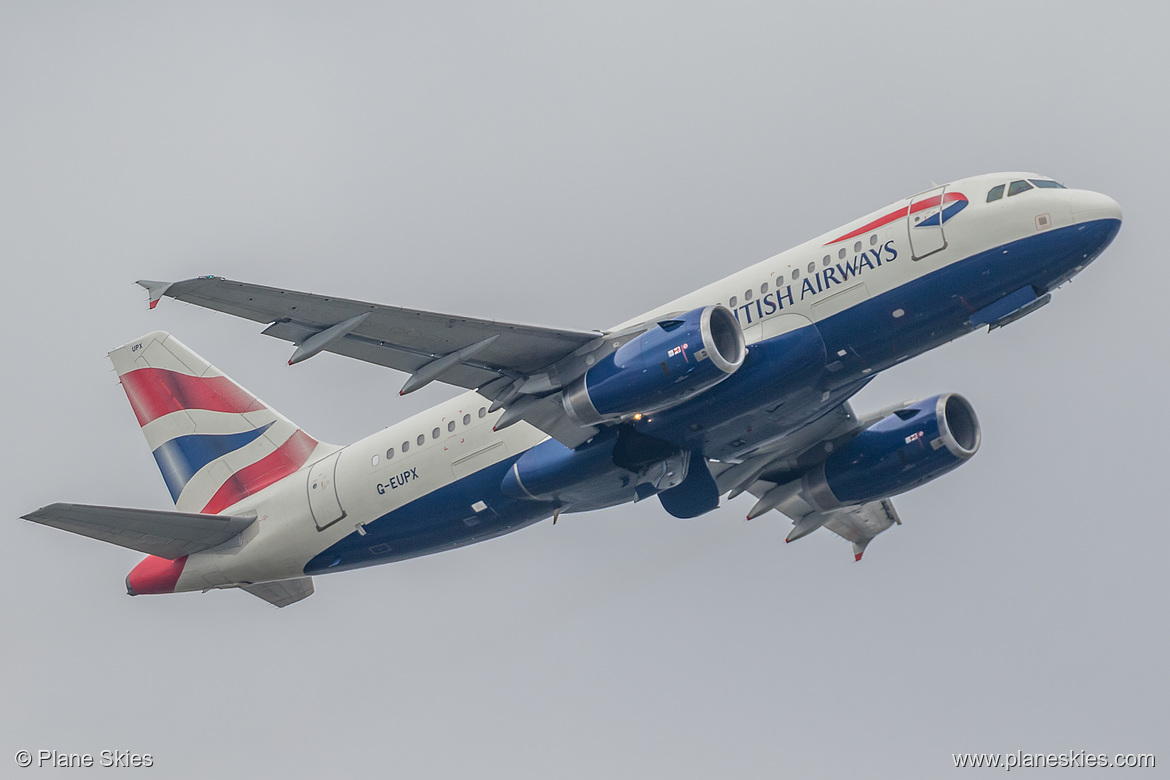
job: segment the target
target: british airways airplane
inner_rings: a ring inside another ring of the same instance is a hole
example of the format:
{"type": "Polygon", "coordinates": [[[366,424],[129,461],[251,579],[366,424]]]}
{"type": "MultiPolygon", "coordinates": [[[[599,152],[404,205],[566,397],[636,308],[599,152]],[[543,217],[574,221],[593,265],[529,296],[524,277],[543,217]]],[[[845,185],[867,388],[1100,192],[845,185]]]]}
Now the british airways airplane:
{"type": "Polygon", "coordinates": [[[890,498],[934,479],[974,456],[982,433],[971,403],[951,392],[858,417],[847,401],[879,372],[973,330],[1002,328],[1046,305],[1053,290],[1084,269],[1109,245],[1121,227],[1121,209],[1112,198],[1030,173],[998,173],[967,178],[918,193],[609,329],[585,332],[474,319],[272,288],[209,276],[173,283],[142,281],[152,309],[163,296],[264,323],[264,333],[294,343],[290,365],[327,351],[407,372],[403,395],[438,380],[469,391],[346,447],[321,443],[164,332],[152,332],[109,353],[177,511],[56,503],[24,518],[149,554],[125,579],[130,596],[239,587],[281,608],[313,594],[313,576],[411,558],[490,539],[551,517],[657,497],[666,512],[681,519],[699,516],[746,491],[756,498],[748,520],[776,509],[792,521],[791,542],[823,527],[851,542],[857,560],[873,538],[900,521],[890,498]]]}

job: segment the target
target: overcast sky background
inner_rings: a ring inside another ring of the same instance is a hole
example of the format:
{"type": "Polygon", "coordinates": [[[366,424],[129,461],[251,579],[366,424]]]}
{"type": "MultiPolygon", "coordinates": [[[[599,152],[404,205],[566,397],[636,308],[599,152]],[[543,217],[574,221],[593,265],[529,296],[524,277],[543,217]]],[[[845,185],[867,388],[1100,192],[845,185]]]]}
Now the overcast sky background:
{"type": "Polygon", "coordinates": [[[1168,12],[1157,3],[580,3],[560,10],[541,3],[74,3],[0,1],[0,327],[7,348],[2,413],[0,776],[13,774],[16,749],[152,753],[157,777],[333,777],[387,770],[395,777],[943,777],[955,752],[1149,752],[1170,766],[1167,471],[1166,231],[1168,12]],[[168,509],[171,501],[104,354],[151,329],[166,329],[319,438],[345,444],[453,394],[439,386],[399,399],[401,374],[327,354],[290,369],[289,348],[247,322],[166,300],[150,313],[136,278],[175,280],[205,274],[421,308],[579,329],[606,327],[937,182],[988,171],[1028,169],[1116,197],[1127,219],[1113,247],[1039,313],[994,334],[974,334],[881,376],[854,401],[859,411],[947,390],[965,394],[983,423],[982,452],[960,470],[897,500],[905,525],[880,536],[857,565],[848,544],[824,531],[785,546],[789,523],[777,513],[746,524],[749,495],[691,522],[669,518],[655,501],[562,519],[460,551],[318,579],[314,597],[281,611],[239,591],[128,599],[122,580],[141,555],[16,519],[55,500],[168,509]]]}

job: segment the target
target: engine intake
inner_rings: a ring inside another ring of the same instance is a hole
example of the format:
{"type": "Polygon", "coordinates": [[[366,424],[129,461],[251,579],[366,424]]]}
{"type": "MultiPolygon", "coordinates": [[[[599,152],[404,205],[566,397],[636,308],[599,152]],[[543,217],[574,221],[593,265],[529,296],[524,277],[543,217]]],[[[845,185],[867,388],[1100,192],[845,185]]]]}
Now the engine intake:
{"type": "Polygon", "coordinates": [[[562,396],[564,409],[575,421],[584,426],[660,410],[674,406],[706,390],[727,378],[743,364],[746,348],[742,330],[730,310],[721,305],[712,305],[691,311],[675,319],[662,321],[609,354],[568,387],[562,396]]]}
{"type": "Polygon", "coordinates": [[[803,478],[804,493],[818,510],[827,511],[841,506],[861,504],[900,494],[934,479],[958,467],[977,452],[982,437],[975,412],[967,400],[958,394],[947,393],[932,397],[897,411],[860,433],[803,478]]]}

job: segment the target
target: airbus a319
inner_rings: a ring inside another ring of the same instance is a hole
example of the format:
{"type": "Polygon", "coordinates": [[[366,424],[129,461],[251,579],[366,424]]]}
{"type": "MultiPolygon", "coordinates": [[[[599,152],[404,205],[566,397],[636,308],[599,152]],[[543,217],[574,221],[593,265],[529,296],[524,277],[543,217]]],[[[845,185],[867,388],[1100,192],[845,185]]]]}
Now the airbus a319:
{"type": "Polygon", "coordinates": [[[971,403],[950,392],[859,416],[848,400],[881,371],[974,330],[1000,328],[1044,307],[1053,292],[1101,254],[1120,230],[1122,213],[1112,198],[1030,173],[998,173],[967,178],[916,194],[603,331],[575,331],[476,319],[271,288],[209,276],[173,283],[143,281],[152,308],[165,296],[262,323],[266,334],[295,344],[290,365],[326,351],[406,372],[403,394],[440,381],[467,392],[345,447],[321,442],[275,411],[165,332],[145,334],[109,354],[176,507],[174,511],[56,503],[25,518],[149,554],[125,579],[130,596],[238,587],[280,607],[312,595],[314,576],[422,556],[499,536],[549,518],[657,497],[664,511],[678,518],[697,518],[744,492],[754,497],[749,520],[776,510],[793,522],[788,542],[823,528],[850,541],[858,561],[872,539],[900,521],[890,498],[945,474],[976,455],[982,433],[971,403]]]}

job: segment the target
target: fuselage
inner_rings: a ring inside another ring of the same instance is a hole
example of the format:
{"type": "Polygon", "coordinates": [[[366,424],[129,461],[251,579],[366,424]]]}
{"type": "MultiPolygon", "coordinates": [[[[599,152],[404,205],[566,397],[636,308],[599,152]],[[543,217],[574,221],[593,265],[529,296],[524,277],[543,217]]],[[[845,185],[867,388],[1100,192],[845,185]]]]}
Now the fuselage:
{"type": "MultiPolygon", "coordinates": [[[[631,422],[637,431],[713,459],[736,463],[761,448],[802,447],[803,431],[851,396],[880,371],[976,329],[1044,295],[1079,272],[1109,245],[1121,226],[1118,204],[1099,193],[1064,188],[1035,173],[997,173],[960,180],[894,203],[614,327],[612,332],[713,303],[729,307],[742,327],[749,350],[741,368],[723,382],[692,399],[631,422]]],[[[504,495],[500,482],[519,457],[534,446],[559,447],[541,431],[523,422],[496,432],[490,400],[468,392],[343,448],[319,448],[309,466],[224,510],[237,514],[255,511],[259,518],[234,545],[191,555],[183,564],[173,590],[180,591],[298,577],[379,564],[450,549],[504,534],[564,511],[584,511],[634,500],[637,486],[619,469],[599,475],[570,500],[526,500],[504,495]],[[314,479],[329,483],[333,492],[309,491],[314,479]]]]}

